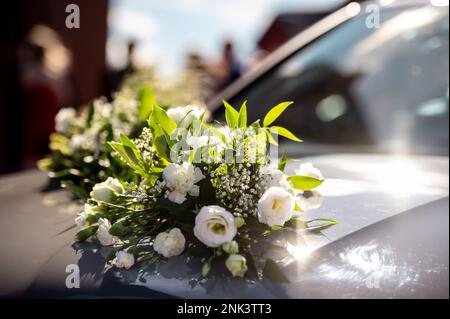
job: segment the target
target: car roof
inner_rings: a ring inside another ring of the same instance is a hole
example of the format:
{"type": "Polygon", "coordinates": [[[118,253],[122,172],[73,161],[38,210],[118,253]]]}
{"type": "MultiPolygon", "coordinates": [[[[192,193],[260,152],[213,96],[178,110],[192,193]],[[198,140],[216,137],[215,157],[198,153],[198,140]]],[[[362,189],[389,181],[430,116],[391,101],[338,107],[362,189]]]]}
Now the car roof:
{"type": "MultiPolygon", "coordinates": [[[[220,92],[209,102],[207,106],[211,113],[214,113],[222,107],[222,101],[231,99],[241,91],[249,86],[253,82],[284,61],[302,48],[336,27],[354,17],[345,6],[314,24],[291,39],[264,59],[257,65],[254,68],[220,92]]],[[[411,7],[423,5],[430,5],[430,2],[426,0],[406,0],[402,1],[396,1],[387,6],[380,3],[380,1],[367,1],[360,4],[362,8],[359,15],[363,14],[365,8],[371,5],[376,4],[384,8],[391,8],[411,7]]]]}

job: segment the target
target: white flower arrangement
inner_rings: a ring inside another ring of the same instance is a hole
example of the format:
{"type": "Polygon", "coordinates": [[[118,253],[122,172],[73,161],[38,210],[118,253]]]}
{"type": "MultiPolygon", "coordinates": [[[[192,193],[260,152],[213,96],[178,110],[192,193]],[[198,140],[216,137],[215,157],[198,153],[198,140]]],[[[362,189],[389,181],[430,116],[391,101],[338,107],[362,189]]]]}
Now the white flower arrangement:
{"type": "Polygon", "coordinates": [[[269,146],[278,135],[300,142],[291,132],[284,128],[271,125],[291,103],[287,102],[275,106],[265,117],[262,125],[257,121],[248,125],[246,103],[238,110],[225,102],[227,125],[219,127],[208,124],[198,110],[190,106],[183,108],[179,107],[167,112],[156,104],[152,106],[147,126],[138,138],[131,139],[124,134],[120,135],[120,142],[110,142],[109,146],[132,172],[125,177],[114,178],[110,176],[103,182],[96,184],[93,188],[84,211],[75,219],[82,228],[77,235],[77,240],[81,242],[94,237],[103,245],[113,245],[114,251],[109,259],[115,267],[128,269],[135,264],[156,263],[175,256],[198,257],[203,263],[200,276],[208,276],[216,263],[222,262],[233,277],[259,278],[263,276],[276,280],[287,280],[279,269],[276,260],[255,255],[256,246],[266,243],[273,232],[290,233],[303,232],[318,228],[317,224],[310,228],[309,223],[321,221],[320,229],[332,226],[337,221],[327,219],[299,220],[303,208],[317,205],[316,197],[308,203],[306,194],[311,194],[324,180],[321,172],[309,163],[301,165],[296,175],[288,176],[284,171],[288,159],[284,156],[276,163],[272,163],[269,156],[269,146]],[[262,271],[258,266],[266,259],[262,271]]]}
{"type": "MultiPolygon", "coordinates": [[[[145,132],[142,132],[156,98],[154,91],[150,88],[149,83],[133,83],[127,79],[121,89],[113,95],[113,99],[109,101],[104,98],[100,98],[77,110],[73,108],[62,108],[55,117],[55,132],[50,137],[49,147],[51,152],[47,157],[39,161],[38,165],[40,169],[47,172],[50,178],[56,180],[64,187],[72,191],[75,196],[82,199],[88,198],[93,187],[96,183],[104,181],[107,177],[112,176],[126,178],[132,171],[112,150],[108,142],[119,140],[121,133],[135,139],[141,134],[141,146],[147,160],[153,158],[152,149],[147,146],[151,144],[144,140],[145,132]]],[[[175,108],[168,111],[174,119],[181,122],[177,125],[187,125],[204,113],[204,108],[196,106],[188,106],[189,111],[187,115],[182,113],[185,108],[175,108]]],[[[146,138],[151,139],[150,131],[146,138]]]]}
{"type": "Polygon", "coordinates": [[[84,199],[89,197],[89,193],[95,184],[104,180],[110,175],[123,176],[129,173],[128,167],[113,155],[107,142],[118,139],[121,133],[136,137],[141,130],[149,114],[150,106],[153,101],[148,87],[144,85],[140,90],[132,90],[125,86],[115,94],[113,99],[110,103],[104,98],[97,99],[88,105],[83,107],[78,111],[73,108],[62,108],[55,117],[55,132],[50,137],[49,147],[51,152],[47,157],[38,162],[38,166],[43,170],[48,172],[49,177],[59,180],[62,186],[72,191],[75,196],[84,199]]]}

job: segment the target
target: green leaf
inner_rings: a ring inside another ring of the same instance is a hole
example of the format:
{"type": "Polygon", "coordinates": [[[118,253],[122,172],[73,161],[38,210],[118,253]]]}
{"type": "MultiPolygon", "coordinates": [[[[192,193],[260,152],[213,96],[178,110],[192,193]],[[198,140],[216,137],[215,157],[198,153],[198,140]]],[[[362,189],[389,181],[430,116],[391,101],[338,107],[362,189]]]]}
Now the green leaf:
{"type": "Polygon", "coordinates": [[[109,142],[108,144],[110,145],[112,149],[119,153],[121,157],[125,162],[128,165],[133,169],[142,175],[145,175],[145,170],[141,167],[140,162],[138,158],[139,154],[137,150],[133,150],[133,148],[123,144],[115,142],[109,142]]]}
{"type": "Polygon", "coordinates": [[[138,248],[134,245],[132,246],[130,246],[127,250],[127,252],[131,254],[136,258],[138,257],[138,252],[139,254],[138,248]]]}
{"type": "Polygon", "coordinates": [[[226,121],[229,127],[232,128],[232,129],[237,127],[239,119],[239,112],[231,106],[228,102],[224,101],[223,102],[223,103],[226,109],[225,116],[226,114],[226,121]]]}
{"type": "Polygon", "coordinates": [[[86,126],[87,128],[91,128],[92,126],[92,122],[94,115],[95,111],[93,103],[91,101],[88,106],[88,115],[86,121],[86,126]]]}
{"type": "Polygon", "coordinates": [[[239,122],[238,124],[240,128],[246,128],[247,126],[247,101],[245,101],[241,107],[239,113],[239,117],[238,122],[239,122]]]}
{"type": "Polygon", "coordinates": [[[217,136],[225,143],[227,142],[227,138],[225,134],[224,134],[218,129],[216,127],[210,126],[208,129],[210,130],[217,136]]]}
{"type": "Polygon", "coordinates": [[[109,231],[110,234],[114,236],[122,237],[127,235],[128,234],[130,229],[129,228],[124,226],[122,222],[116,222],[116,223],[112,225],[109,231]]]}
{"type": "Polygon", "coordinates": [[[278,144],[277,142],[273,137],[269,131],[266,131],[267,141],[268,139],[269,143],[277,146],[278,144]]]}
{"type": "Polygon", "coordinates": [[[168,161],[170,161],[170,146],[168,140],[168,138],[164,131],[159,125],[155,125],[154,129],[153,146],[157,152],[160,157],[168,161]]]}
{"type": "Polygon", "coordinates": [[[142,161],[141,155],[133,141],[129,139],[126,135],[122,134],[120,134],[120,139],[124,150],[128,158],[132,163],[138,167],[141,167],[142,161]]]}
{"type": "Polygon", "coordinates": [[[288,107],[292,104],[294,103],[292,102],[284,102],[277,105],[270,110],[265,117],[263,121],[263,126],[266,127],[273,123],[285,110],[288,107]]]}
{"type": "Polygon", "coordinates": [[[113,250],[112,251],[111,250],[107,256],[106,260],[108,261],[112,261],[116,256],[116,252],[117,251],[113,250]]]}
{"type": "Polygon", "coordinates": [[[286,166],[287,160],[287,156],[285,151],[284,153],[283,151],[282,156],[278,164],[278,169],[283,172],[284,172],[286,166]]]}
{"type": "Polygon", "coordinates": [[[309,227],[306,228],[302,230],[302,231],[310,233],[319,233],[326,229],[327,229],[339,223],[337,222],[333,223],[329,223],[322,225],[315,226],[309,227]]]}
{"type": "Polygon", "coordinates": [[[324,180],[320,180],[312,177],[306,176],[297,175],[293,175],[293,176],[288,177],[288,180],[295,189],[306,191],[313,189],[319,186],[323,183],[324,180]]]}
{"type": "Polygon", "coordinates": [[[300,207],[297,202],[295,204],[294,211],[299,212],[303,212],[301,208],[300,207]]]}
{"type": "Polygon", "coordinates": [[[53,165],[54,163],[53,159],[49,157],[45,157],[47,158],[40,159],[37,163],[37,167],[42,171],[49,171],[53,165]]]}
{"type": "Polygon", "coordinates": [[[289,279],[286,277],[278,265],[275,261],[271,259],[267,259],[265,265],[263,269],[263,276],[268,279],[274,281],[285,283],[290,283],[289,279]]]}
{"type": "Polygon", "coordinates": [[[159,105],[154,105],[152,109],[151,115],[148,122],[149,122],[149,127],[153,129],[157,126],[159,126],[163,129],[166,134],[170,136],[172,133],[177,127],[176,123],[169,117],[165,110],[158,106],[159,105]]]}
{"type": "Polygon", "coordinates": [[[53,133],[50,135],[50,139],[49,148],[54,151],[58,151],[62,153],[64,155],[71,155],[72,151],[70,147],[70,140],[66,137],[63,135],[57,133],[53,133]]]}
{"type": "Polygon", "coordinates": [[[153,106],[156,105],[156,97],[152,89],[148,85],[144,85],[141,89],[139,93],[139,116],[140,120],[145,121],[153,110],[153,106]]]}
{"type": "Polygon", "coordinates": [[[301,142],[303,141],[298,138],[291,132],[285,128],[277,126],[272,126],[271,128],[270,126],[270,131],[275,134],[280,135],[289,139],[293,140],[297,142],[301,142]]]}
{"type": "Polygon", "coordinates": [[[77,241],[82,242],[86,240],[95,234],[98,228],[98,226],[91,226],[89,227],[84,229],[78,232],[75,236],[77,241]]]}
{"type": "Polygon", "coordinates": [[[339,222],[337,220],[325,218],[316,218],[314,219],[313,219],[305,221],[306,223],[317,222],[326,222],[334,224],[338,224],[339,222]]]}

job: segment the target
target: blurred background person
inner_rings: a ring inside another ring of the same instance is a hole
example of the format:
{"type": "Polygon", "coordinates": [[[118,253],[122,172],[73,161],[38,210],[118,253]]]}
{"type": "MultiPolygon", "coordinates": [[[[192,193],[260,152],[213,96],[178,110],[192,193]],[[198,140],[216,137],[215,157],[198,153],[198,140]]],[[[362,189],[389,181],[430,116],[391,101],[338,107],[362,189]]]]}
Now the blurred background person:
{"type": "Polygon", "coordinates": [[[230,39],[224,42],[223,48],[222,55],[216,63],[212,66],[212,70],[215,80],[215,91],[219,92],[222,90],[241,76],[241,64],[238,59],[234,50],[233,44],[230,39]]]}
{"type": "Polygon", "coordinates": [[[75,87],[72,75],[72,59],[71,52],[65,47],[57,33],[53,30],[43,25],[37,25],[32,28],[26,39],[19,48],[18,56],[20,87],[25,100],[25,106],[23,124],[25,128],[22,144],[23,160],[21,164],[25,167],[33,167],[38,159],[47,151],[48,137],[54,130],[54,118],[61,106],[77,105],[78,101],[75,94],[75,87]]]}
{"type": "Polygon", "coordinates": [[[47,152],[48,136],[54,129],[54,116],[61,106],[76,106],[86,103],[92,99],[105,94],[105,48],[107,29],[108,0],[91,1],[87,0],[19,0],[3,2],[0,15],[0,97],[0,174],[36,166],[34,162],[47,152]],[[70,4],[77,4],[80,9],[80,28],[68,28],[65,22],[67,14],[66,7],[70,4]]]}

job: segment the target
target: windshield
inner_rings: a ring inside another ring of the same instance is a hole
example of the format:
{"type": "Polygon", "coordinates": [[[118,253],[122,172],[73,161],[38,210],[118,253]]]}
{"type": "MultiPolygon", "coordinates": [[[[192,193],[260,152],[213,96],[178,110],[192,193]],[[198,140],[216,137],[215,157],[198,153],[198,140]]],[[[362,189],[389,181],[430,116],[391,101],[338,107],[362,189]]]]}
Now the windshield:
{"type": "Polygon", "coordinates": [[[262,117],[270,106],[286,100],[296,102],[280,119],[278,123],[291,129],[306,141],[315,144],[358,145],[371,145],[378,151],[387,151],[435,154],[448,154],[449,71],[448,52],[448,36],[449,22],[447,9],[428,6],[381,10],[378,28],[368,26],[369,15],[362,15],[352,19],[329,32],[293,55],[242,91],[230,101],[236,106],[248,99],[249,115],[253,121],[262,117]]]}

